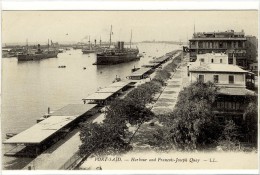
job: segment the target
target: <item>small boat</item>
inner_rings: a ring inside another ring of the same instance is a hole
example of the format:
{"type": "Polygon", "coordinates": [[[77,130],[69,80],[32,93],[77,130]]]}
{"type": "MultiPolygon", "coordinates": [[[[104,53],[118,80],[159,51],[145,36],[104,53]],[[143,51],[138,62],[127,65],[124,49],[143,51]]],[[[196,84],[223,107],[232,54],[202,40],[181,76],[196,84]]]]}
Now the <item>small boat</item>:
{"type": "Polygon", "coordinates": [[[16,133],[6,133],[6,139],[8,139],[18,134],[16,133]]]}
{"type": "Polygon", "coordinates": [[[58,66],[58,68],[66,68],[66,66],[64,65],[60,65],[62,66],[58,66]]]}
{"type": "Polygon", "coordinates": [[[112,84],[113,83],[121,81],[121,79],[119,76],[118,78],[116,74],[116,77],[113,82],[112,80],[112,84]]]}
{"type": "Polygon", "coordinates": [[[134,72],[140,69],[141,68],[135,68],[135,65],[134,68],[130,71],[134,72]]]}

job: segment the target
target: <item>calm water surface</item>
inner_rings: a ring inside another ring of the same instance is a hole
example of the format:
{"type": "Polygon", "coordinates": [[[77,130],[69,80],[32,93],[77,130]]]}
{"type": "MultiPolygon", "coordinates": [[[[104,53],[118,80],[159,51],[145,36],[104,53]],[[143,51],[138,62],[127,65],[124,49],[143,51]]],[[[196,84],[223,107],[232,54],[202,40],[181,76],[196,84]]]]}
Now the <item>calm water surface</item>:
{"type": "MultiPolygon", "coordinates": [[[[153,44],[143,43],[138,44],[139,52],[145,55],[140,60],[116,65],[92,65],[96,59],[96,54],[82,54],[81,50],[71,50],[58,54],[58,58],[52,58],[38,61],[18,62],[16,58],[2,58],[2,112],[1,116],[2,120],[2,138],[4,141],[6,133],[18,133],[30,127],[35,124],[37,119],[47,112],[47,108],[50,107],[52,111],[58,109],[68,104],[78,104],[82,103],[81,99],[96,91],[100,87],[104,87],[112,83],[116,76],[118,76],[123,79],[130,74],[133,67],[141,67],[141,65],[148,63],[154,57],[161,56],[170,51],[181,48],[177,45],[167,44],[153,44]],[[66,68],[58,68],[59,65],[66,65],[66,68]],[[84,71],[83,67],[87,67],[84,71]]],[[[26,158],[18,158],[4,157],[3,155],[3,169],[21,169],[32,159],[26,158]]],[[[11,148],[10,146],[3,146],[2,154],[11,148]]]]}

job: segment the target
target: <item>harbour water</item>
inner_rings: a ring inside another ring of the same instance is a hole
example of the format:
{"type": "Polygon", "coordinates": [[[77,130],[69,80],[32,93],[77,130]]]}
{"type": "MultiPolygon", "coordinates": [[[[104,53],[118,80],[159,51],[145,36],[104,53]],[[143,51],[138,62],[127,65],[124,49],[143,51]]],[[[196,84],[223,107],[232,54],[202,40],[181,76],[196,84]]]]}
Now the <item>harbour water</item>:
{"type": "MultiPolygon", "coordinates": [[[[83,103],[81,99],[93,93],[98,89],[106,86],[112,83],[116,76],[125,79],[125,77],[131,73],[131,69],[147,63],[155,57],[161,56],[168,52],[181,48],[179,45],[167,44],[143,43],[138,43],[139,52],[145,56],[139,60],[116,65],[93,65],[96,59],[96,54],[82,54],[81,50],[71,50],[58,54],[58,58],[53,58],[37,61],[18,62],[16,58],[3,58],[2,61],[2,112],[1,116],[2,120],[2,140],[4,140],[6,133],[18,133],[30,127],[35,124],[37,119],[47,112],[47,108],[50,107],[52,111],[58,109],[68,104],[76,104],[83,103]],[[57,67],[65,64],[66,68],[59,68],[57,67]]],[[[22,158],[4,157],[3,155],[3,169],[22,169],[31,159],[29,158],[22,158]]],[[[2,154],[11,148],[10,146],[2,145],[2,154]]]]}

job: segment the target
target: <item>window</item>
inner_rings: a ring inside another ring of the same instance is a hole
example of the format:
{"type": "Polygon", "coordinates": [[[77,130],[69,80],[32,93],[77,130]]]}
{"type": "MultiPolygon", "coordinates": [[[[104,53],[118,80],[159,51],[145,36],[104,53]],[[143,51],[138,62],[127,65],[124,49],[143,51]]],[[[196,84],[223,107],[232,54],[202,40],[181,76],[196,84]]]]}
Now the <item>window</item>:
{"type": "Polygon", "coordinates": [[[204,82],[204,75],[199,75],[199,79],[197,79],[201,82],[204,82]]]}
{"type": "Polygon", "coordinates": [[[200,61],[203,62],[204,62],[204,58],[201,58],[200,61]]]}
{"type": "Polygon", "coordinates": [[[220,63],[222,63],[222,59],[220,59],[220,63]]]}
{"type": "Polygon", "coordinates": [[[219,83],[219,75],[214,75],[213,77],[214,83],[219,83]]]}
{"type": "Polygon", "coordinates": [[[211,59],[211,63],[214,63],[214,59],[211,59]]]}
{"type": "Polygon", "coordinates": [[[234,84],[234,75],[229,75],[229,84],[234,84]]]}
{"type": "Polygon", "coordinates": [[[219,44],[219,48],[223,48],[223,43],[221,41],[219,44]]]}
{"type": "Polygon", "coordinates": [[[240,103],[237,102],[236,104],[236,108],[237,110],[240,109],[240,103]]]}

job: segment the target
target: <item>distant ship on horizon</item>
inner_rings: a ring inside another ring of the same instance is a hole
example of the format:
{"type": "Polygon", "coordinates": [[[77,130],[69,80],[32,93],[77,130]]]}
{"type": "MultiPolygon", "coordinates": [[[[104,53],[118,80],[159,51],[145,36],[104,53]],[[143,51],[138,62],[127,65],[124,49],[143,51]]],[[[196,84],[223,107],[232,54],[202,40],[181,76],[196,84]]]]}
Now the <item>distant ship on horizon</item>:
{"type": "Polygon", "coordinates": [[[96,42],[96,38],[94,42],[95,42],[94,47],[90,42],[90,37],[89,35],[89,39],[88,43],[89,41],[88,47],[83,47],[82,50],[83,54],[96,53],[102,52],[104,48],[102,48],[101,43],[101,37],[100,40],[100,45],[97,45],[96,42]]]}

